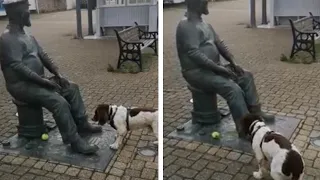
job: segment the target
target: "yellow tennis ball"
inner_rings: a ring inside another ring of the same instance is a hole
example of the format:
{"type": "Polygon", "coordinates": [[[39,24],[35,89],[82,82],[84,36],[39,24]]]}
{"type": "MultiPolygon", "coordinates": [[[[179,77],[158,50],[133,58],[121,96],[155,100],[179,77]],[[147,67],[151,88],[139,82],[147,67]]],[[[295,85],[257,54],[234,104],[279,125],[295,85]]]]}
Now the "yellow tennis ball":
{"type": "Polygon", "coordinates": [[[41,139],[45,141],[48,140],[49,137],[48,134],[42,134],[41,139]]]}
{"type": "Polygon", "coordinates": [[[215,131],[212,133],[212,137],[215,139],[219,139],[220,137],[220,133],[215,131]]]}

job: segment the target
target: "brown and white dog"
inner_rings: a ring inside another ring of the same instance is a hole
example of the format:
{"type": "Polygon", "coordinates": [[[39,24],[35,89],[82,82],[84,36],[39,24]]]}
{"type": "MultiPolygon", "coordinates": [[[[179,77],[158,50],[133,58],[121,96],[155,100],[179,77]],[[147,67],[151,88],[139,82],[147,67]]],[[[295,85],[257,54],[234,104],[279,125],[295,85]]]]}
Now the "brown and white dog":
{"type": "Polygon", "coordinates": [[[296,180],[303,180],[304,170],[305,164],[301,155],[298,149],[287,139],[282,135],[278,133],[273,131],[266,125],[261,117],[256,115],[250,114],[243,118],[241,124],[244,131],[247,135],[250,135],[251,139],[252,146],[254,153],[259,165],[259,171],[253,173],[254,178],[258,179],[262,179],[267,171],[269,164],[270,166],[270,173],[271,177],[275,180],[283,180],[287,179],[296,180]]]}
{"type": "MultiPolygon", "coordinates": [[[[151,128],[153,132],[158,140],[158,110],[149,108],[133,108],[129,109],[123,106],[119,106],[106,104],[99,104],[96,109],[94,116],[92,120],[96,122],[100,125],[108,124],[117,131],[116,141],[110,145],[111,148],[117,150],[122,143],[124,137],[129,130],[133,130],[145,128],[151,128]]],[[[153,144],[157,144],[156,140],[153,144]]]]}

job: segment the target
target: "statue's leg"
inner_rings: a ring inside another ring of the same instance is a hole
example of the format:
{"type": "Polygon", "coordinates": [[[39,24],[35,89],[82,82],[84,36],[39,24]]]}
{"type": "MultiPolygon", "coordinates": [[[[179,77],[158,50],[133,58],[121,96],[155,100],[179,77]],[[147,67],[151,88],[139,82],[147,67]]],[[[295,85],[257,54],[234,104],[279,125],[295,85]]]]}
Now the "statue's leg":
{"type": "Polygon", "coordinates": [[[81,95],[78,85],[72,82],[70,82],[70,86],[68,88],[62,89],[61,94],[65,99],[69,102],[72,115],[76,124],[78,128],[78,132],[85,133],[97,133],[102,131],[101,127],[99,126],[94,126],[89,123],[88,122],[88,118],[86,113],[86,109],[83,101],[81,95]]]}
{"type": "Polygon", "coordinates": [[[33,104],[37,104],[42,106],[49,110],[52,113],[61,134],[62,138],[65,143],[71,143],[72,149],[80,153],[86,154],[90,154],[96,152],[99,148],[96,146],[91,146],[81,138],[77,132],[77,127],[74,121],[70,110],[70,106],[66,99],[56,92],[45,89],[36,85],[29,85],[22,90],[16,90],[13,95],[14,97],[27,103],[33,104]]]}
{"type": "Polygon", "coordinates": [[[185,77],[187,80],[191,85],[207,92],[211,91],[220,95],[227,101],[229,107],[235,123],[238,132],[240,137],[241,137],[245,136],[241,129],[240,125],[240,121],[243,117],[249,113],[247,107],[246,102],[244,97],[244,93],[238,84],[231,80],[213,73],[205,72],[207,73],[198,72],[200,73],[194,72],[191,75],[187,74],[185,77]]]}
{"type": "Polygon", "coordinates": [[[239,85],[242,89],[245,95],[245,98],[248,108],[251,113],[257,114],[261,116],[267,121],[272,122],[270,121],[274,121],[275,117],[272,115],[268,115],[264,113],[261,109],[261,105],[259,101],[259,97],[257,92],[256,87],[254,80],[253,74],[250,72],[245,70],[244,75],[240,77],[239,76],[238,83],[239,85]]]}

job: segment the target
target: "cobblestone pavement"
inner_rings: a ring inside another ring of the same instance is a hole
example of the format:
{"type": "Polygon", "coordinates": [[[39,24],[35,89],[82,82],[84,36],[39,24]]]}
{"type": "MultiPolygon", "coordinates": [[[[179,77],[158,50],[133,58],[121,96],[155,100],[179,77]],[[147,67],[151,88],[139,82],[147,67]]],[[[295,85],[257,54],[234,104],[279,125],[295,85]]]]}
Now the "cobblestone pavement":
{"type": "MultiPolygon", "coordinates": [[[[320,179],[320,148],[310,144],[310,137],[319,135],[320,129],[319,121],[320,110],[319,71],[320,67],[319,63],[308,65],[283,63],[279,60],[282,53],[288,55],[292,44],[291,33],[289,29],[247,29],[244,24],[249,22],[248,0],[243,0],[215,2],[210,4],[210,14],[205,18],[216,30],[226,42],[234,54],[239,64],[253,72],[264,109],[273,114],[284,115],[298,118],[302,121],[291,139],[301,150],[306,164],[306,174],[305,179],[311,180],[320,179]]],[[[176,127],[191,119],[190,111],[192,107],[190,103],[191,93],[186,89],[186,85],[181,75],[175,47],[175,31],[177,23],[186,11],[182,5],[173,7],[165,8],[164,15],[164,107],[164,179],[189,179],[242,180],[253,179],[252,172],[258,168],[252,155],[222,147],[170,138],[166,136],[176,127]]],[[[262,6],[258,2],[257,9],[262,6]]],[[[262,19],[258,15],[257,20],[262,19]]]]}
{"type": "MultiPolygon", "coordinates": [[[[108,64],[113,62],[117,59],[118,53],[118,46],[115,41],[110,40],[104,41],[76,40],[72,38],[76,28],[75,11],[67,11],[63,12],[46,14],[32,16],[33,21],[33,26],[31,30],[43,47],[44,47],[57,63],[61,72],[67,76],[73,81],[79,84],[83,95],[87,110],[91,117],[95,106],[100,103],[107,103],[122,104],[128,106],[140,106],[157,107],[158,97],[158,81],[157,60],[153,60],[152,66],[150,71],[136,74],[119,74],[107,72],[108,64]]],[[[156,179],[157,173],[157,157],[148,157],[137,155],[137,148],[148,145],[154,139],[153,135],[149,134],[145,131],[134,131],[127,135],[126,145],[118,151],[106,170],[102,172],[92,169],[88,169],[67,164],[26,157],[15,155],[4,154],[0,155],[0,180],[14,180],[18,179],[29,180],[46,180],[57,179],[61,180],[78,179],[88,180],[89,179],[95,180],[138,179],[156,179]]],[[[0,90],[0,139],[1,141],[11,136],[16,133],[17,118],[14,116],[16,109],[11,102],[11,99],[4,87],[4,81],[2,76],[0,76],[1,85],[0,90]]],[[[7,21],[4,19],[0,19],[0,29],[3,30],[7,21]]],[[[84,11],[83,16],[84,29],[86,29],[86,14],[84,11]]]]}

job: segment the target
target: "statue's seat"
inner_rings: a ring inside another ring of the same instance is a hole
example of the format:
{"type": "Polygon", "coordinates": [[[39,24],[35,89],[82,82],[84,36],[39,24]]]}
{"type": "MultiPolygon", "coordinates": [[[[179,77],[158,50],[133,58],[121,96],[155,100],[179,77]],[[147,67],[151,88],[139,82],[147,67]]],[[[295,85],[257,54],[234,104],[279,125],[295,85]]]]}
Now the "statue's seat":
{"type": "Polygon", "coordinates": [[[41,137],[42,134],[47,132],[46,126],[45,126],[43,118],[43,111],[41,106],[39,105],[31,104],[21,101],[12,98],[12,102],[17,106],[19,125],[17,127],[18,131],[18,135],[21,137],[32,138],[37,138],[41,137]]]}
{"type": "Polygon", "coordinates": [[[193,100],[193,101],[192,122],[196,124],[215,124],[220,122],[221,117],[217,104],[217,94],[212,92],[206,92],[206,91],[195,87],[188,84],[187,88],[191,91],[193,100]]]}

